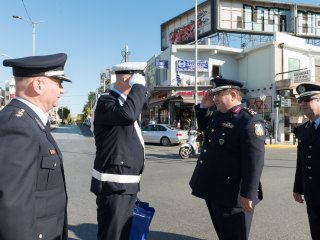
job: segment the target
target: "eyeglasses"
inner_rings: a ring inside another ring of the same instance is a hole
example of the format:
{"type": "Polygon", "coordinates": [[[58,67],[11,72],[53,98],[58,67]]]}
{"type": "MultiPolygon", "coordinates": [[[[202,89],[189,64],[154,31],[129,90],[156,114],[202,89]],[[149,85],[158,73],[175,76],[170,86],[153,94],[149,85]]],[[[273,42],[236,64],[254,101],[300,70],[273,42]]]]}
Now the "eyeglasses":
{"type": "Polygon", "coordinates": [[[320,98],[301,98],[303,99],[298,99],[298,103],[301,104],[299,103],[306,102],[307,103],[312,101],[313,100],[317,100],[320,98]]]}

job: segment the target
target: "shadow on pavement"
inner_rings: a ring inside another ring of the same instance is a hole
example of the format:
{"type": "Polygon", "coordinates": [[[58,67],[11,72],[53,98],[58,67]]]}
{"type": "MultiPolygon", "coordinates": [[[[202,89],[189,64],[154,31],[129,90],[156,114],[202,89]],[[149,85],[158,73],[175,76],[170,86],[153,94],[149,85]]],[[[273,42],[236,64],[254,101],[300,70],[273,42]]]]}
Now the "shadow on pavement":
{"type": "Polygon", "coordinates": [[[85,223],[77,225],[68,225],[68,229],[74,233],[77,238],[67,238],[70,240],[96,240],[97,236],[97,224],[85,223]]]}
{"type": "Polygon", "coordinates": [[[148,240],[206,240],[204,239],[191,237],[179,234],[163,232],[155,231],[150,231],[149,235],[148,236],[148,240]]]}
{"type": "Polygon", "coordinates": [[[88,126],[83,125],[79,124],[78,126],[83,136],[88,137],[93,137],[93,134],[88,126]]]}

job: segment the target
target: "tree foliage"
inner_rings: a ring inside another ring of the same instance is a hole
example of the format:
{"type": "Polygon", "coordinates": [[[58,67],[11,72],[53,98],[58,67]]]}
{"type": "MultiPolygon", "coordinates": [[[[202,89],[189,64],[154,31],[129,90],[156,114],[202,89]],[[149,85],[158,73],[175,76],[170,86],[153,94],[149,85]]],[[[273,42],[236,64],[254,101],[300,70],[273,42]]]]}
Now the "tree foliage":
{"type": "Polygon", "coordinates": [[[88,100],[84,106],[83,109],[81,118],[82,118],[81,120],[83,121],[91,116],[91,110],[95,104],[96,98],[96,93],[94,92],[90,92],[88,95],[88,100]]]}
{"type": "Polygon", "coordinates": [[[70,111],[67,107],[60,107],[58,110],[58,114],[63,123],[65,122],[69,122],[71,120],[70,111]]]}

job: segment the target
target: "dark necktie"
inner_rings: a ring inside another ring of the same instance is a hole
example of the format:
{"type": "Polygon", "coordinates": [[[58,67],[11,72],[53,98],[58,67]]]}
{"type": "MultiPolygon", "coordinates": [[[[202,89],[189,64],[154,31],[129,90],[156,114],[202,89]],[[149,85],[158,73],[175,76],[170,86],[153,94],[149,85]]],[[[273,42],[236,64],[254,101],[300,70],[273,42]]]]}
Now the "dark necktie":
{"type": "Polygon", "coordinates": [[[47,129],[50,133],[51,129],[51,125],[49,120],[48,119],[46,126],[47,129]]]}

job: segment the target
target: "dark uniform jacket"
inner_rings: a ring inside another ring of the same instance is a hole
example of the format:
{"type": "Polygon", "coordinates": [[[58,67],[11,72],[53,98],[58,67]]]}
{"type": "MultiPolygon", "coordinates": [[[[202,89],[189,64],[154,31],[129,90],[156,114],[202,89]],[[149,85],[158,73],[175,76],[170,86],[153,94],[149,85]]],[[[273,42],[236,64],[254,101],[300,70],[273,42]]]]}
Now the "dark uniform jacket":
{"type": "Polygon", "coordinates": [[[225,113],[217,112],[212,113],[206,108],[202,108],[198,105],[195,107],[199,130],[204,131],[205,137],[203,146],[197,164],[190,182],[193,195],[205,199],[227,206],[236,206],[238,202],[238,198],[239,194],[256,202],[263,197],[260,183],[260,179],[264,163],[264,142],[265,136],[263,122],[254,112],[244,108],[242,105],[236,106],[225,113]]]}
{"type": "Polygon", "coordinates": [[[0,240],[29,240],[40,239],[53,240],[67,239],[66,218],[66,206],[67,198],[62,160],[62,156],[57,145],[52,136],[49,129],[45,128],[36,113],[25,104],[17,100],[12,100],[0,113],[0,226],[0,240]]]}
{"type": "Polygon", "coordinates": [[[94,163],[93,175],[91,183],[91,191],[97,195],[102,194],[107,195],[115,192],[129,194],[136,194],[139,190],[139,180],[136,180],[142,173],[144,165],[144,146],[140,128],[137,124],[137,120],[141,112],[146,99],[147,92],[146,87],[140,84],[134,84],[125,101],[118,93],[111,91],[107,94],[102,95],[98,100],[94,117],[94,130],[96,150],[96,157],[94,163]],[[103,174],[107,179],[100,179],[103,174]]]}
{"type": "Polygon", "coordinates": [[[297,164],[294,185],[293,192],[295,192],[304,195],[306,203],[320,206],[320,140],[320,127],[318,127],[316,131],[314,130],[314,134],[312,134],[312,127],[309,121],[298,127],[297,132],[298,143],[297,160],[297,164]]]}

